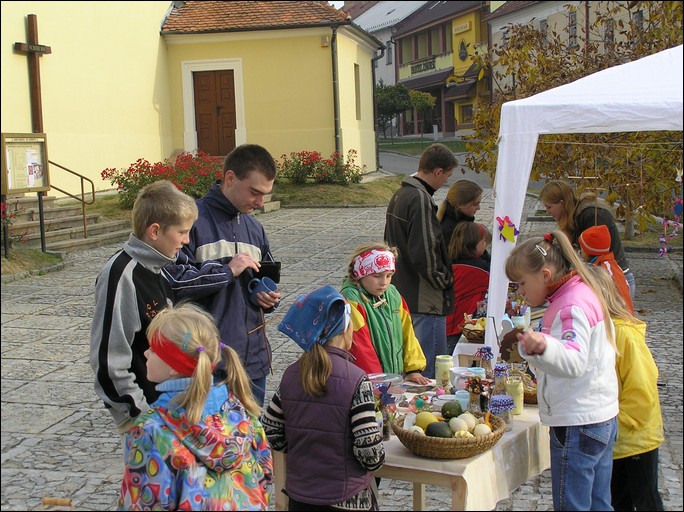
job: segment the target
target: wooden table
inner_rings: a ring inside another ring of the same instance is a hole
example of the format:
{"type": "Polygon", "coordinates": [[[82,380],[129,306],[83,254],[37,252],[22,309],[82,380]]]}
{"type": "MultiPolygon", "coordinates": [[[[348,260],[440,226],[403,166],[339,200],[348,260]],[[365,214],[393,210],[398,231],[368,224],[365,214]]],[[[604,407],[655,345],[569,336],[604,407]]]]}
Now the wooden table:
{"type": "MultiPolygon", "coordinates": [[[[425,510],[425,484],[451,488],[452,500],[451,510],[494,510],[498,501],[508,498],[510,493],[530,478],[539,474],[550,466],[548,429],[539,422],[537,406],[526,404],[523,414],[514,417],[512,430],[505,433],[495,446],[481,454],[467,459],[432,459],[414,455],[393,435],[389,441],[384,443],[386,454],[385,465],[375,473],[379,477],[413,482],[413,510],[425,510]]],[[[275,510],[287,510],[287,497],[281,492],[285,482],[285,454],[273,451],[274,480],[276,499],[275,510]]]]}

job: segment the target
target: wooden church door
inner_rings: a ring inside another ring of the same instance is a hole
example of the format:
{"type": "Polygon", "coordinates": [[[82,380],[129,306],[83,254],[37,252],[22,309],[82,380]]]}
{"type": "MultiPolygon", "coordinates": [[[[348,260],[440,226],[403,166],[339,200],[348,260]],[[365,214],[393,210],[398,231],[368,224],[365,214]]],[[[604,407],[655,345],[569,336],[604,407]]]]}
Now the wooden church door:
{"type": "Polygon", "coordinates": [[[198,149],[212,156],[226,156],[236,145],[236,114],[234,76],[233,70],[223,70],[219,71],[205,71],[193,73],[195,110],[195,117],[198,149]]]}

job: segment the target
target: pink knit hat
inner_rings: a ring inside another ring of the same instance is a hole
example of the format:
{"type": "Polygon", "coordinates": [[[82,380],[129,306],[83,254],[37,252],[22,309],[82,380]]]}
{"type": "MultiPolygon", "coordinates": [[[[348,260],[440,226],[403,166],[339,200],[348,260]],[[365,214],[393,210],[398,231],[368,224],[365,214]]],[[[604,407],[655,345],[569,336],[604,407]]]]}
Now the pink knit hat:
{"type": "Polygon", "coordinates": [[[611,250],[611,236],[608,228],[604,225],[598,225],[587,229],[581,233],[578,239],[578,242],[585,254],[592,256],[596,256],[609,253],[611,250]]]}

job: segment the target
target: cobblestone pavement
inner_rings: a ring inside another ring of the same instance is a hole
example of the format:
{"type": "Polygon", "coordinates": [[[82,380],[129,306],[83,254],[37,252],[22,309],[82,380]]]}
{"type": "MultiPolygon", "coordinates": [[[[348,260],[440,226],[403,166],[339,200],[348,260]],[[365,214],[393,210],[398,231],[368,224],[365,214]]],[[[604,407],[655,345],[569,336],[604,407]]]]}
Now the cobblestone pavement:
{"type": "MultiPolygon", "coordinates": [[[[44,497],[72,498],[72,507],[60,507],[65,510],[114,510],[122,474],[121,445],[110,417],[94,394],[92,372],[88,362],[88,338],[93,309],[94,278],[109,256],[121,247],[117,244],[69,255],[63,270],[11,281],[3,278],[2,290],[1,395],[2,420],[1,435],[1,509],[6,510],[58,510],[41,504],[44,497]]],[[[284,295],[282,307],[270,317],[267,327],[274,353],[274,374],[267,379],[267,397],[273,393],[285,368],[299,356],[298,347],[277,331],[277,324],[296,296],[324,284],[340,285],[352,250],[363,241],[382,240],[385,208],[284,209],[259,216],[269,236],[276,257],[284,263],[281,290],[284,295]]],[[[682,510],[682,253],[661,258],[654,252],[628,254],[637,282],[636,308],[648,325],[648,341],[660,369],[660,395],[665,422],[666,440],[660,451],[660,487],[667,510],[682,510]]],[[[552,510],[549,470],[525,483],[507,499],[499,502],[496,511],[552,510]]],[[[411,484],[383,479],[380,489],[382,510],[411,510],[411,484]]],[[[428,486],[426,507],[431,510],[450,510],[450,496],[446,489],[428,486]]],[[[523,235],[541,233],[552,228],[549,223],[523,221],[519,227],[523,235]]],[[[478,218],[489,224],[493,213],[492,190],[486,191],[478,218]]],[[[530,196],[525,204],[527,213],[536,211],[537,200],[530,196]]],[[[444,189],[437,192],[437,201],[444,197],[444,189]]]]}

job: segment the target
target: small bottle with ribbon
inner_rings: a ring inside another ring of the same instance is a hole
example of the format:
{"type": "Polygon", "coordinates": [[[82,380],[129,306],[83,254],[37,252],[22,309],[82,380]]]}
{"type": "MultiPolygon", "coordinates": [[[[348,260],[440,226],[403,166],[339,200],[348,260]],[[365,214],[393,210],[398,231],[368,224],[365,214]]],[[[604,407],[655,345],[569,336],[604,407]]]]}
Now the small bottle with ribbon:
{"type": "Polygon", "coordinates": [[[512,428],[514,401],[510,395],[501,394],[497,395],[493,395],[490,399],[489,406],[489,411],[501,419],[506,423],[506,431],[510,431],[512,428]]]}

